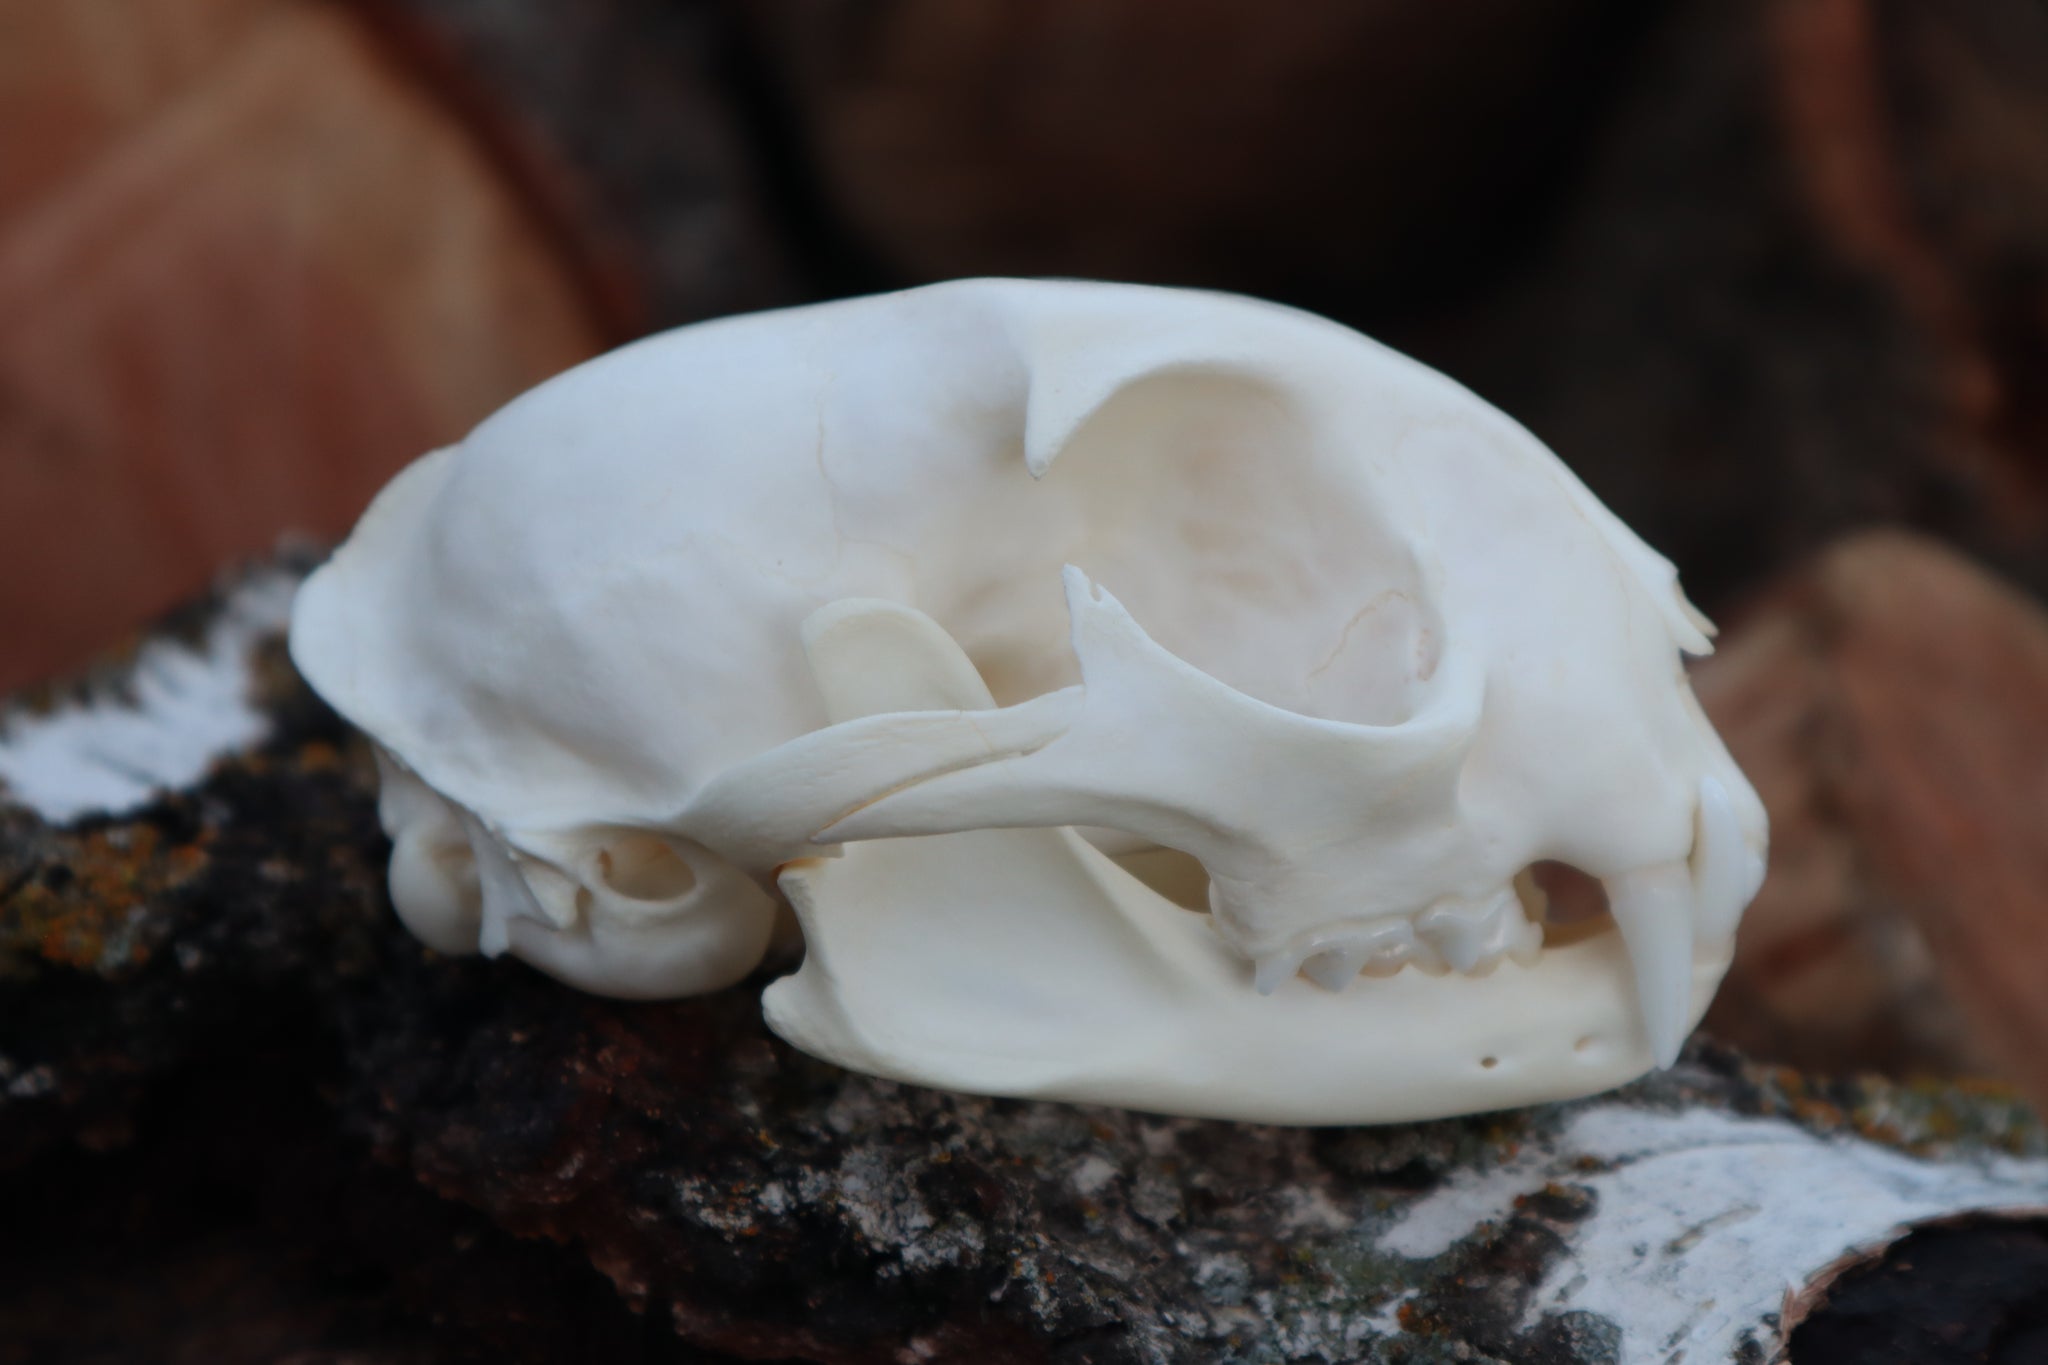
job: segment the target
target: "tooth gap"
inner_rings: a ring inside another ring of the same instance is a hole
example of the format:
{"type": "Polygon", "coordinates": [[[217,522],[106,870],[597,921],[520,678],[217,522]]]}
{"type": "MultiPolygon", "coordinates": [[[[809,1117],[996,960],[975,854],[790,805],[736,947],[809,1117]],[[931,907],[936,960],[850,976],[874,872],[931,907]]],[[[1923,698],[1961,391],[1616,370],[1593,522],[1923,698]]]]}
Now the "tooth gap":
{"type": "Polygon", "coordinates": [[[1605,889],[1597,878],[1564,862],[1545,860],[1530,865],[1515,877],[1514,886],[1528,919],[1542,927],[1544,948],[1579,942],[1614,927],[1605,889]]]}
{"type": "Polygon", "coordinates": [[[612,838],[597,855],[599,872],[607,888],[627,899],[646,901],[671,901],[686,894],[696,885],[696,874],[678,852],[662,837],[645,831],[626,831],[612,838]]]}

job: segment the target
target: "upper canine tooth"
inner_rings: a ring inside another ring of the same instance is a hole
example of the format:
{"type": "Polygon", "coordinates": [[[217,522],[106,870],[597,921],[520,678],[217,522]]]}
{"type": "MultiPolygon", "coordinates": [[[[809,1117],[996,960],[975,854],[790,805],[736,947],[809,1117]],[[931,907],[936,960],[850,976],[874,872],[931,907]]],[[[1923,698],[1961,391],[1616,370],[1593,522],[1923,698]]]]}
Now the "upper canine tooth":
{"type": "Polygon", "coordinates": [[[1743,838],[1730,794],[1719,779],[1708,775],[1701,779],[1694,848],[1690,860],[1695,899],[1694,936],[1700,944],[1717,947],[1733,936],[1742,913],[1761,885],[1766,861],[1743,838]]]}
{"type": "Polygon", "coordinates": [[[1603,880],[1611,912],[1630,959],[1639,1008],[1653,1058],[1659,1067],[1674,1063],[1689,1027],[1692,1001],[1692,875],[1686,863],[1676,862],[1639,869],[1603,880]]]}

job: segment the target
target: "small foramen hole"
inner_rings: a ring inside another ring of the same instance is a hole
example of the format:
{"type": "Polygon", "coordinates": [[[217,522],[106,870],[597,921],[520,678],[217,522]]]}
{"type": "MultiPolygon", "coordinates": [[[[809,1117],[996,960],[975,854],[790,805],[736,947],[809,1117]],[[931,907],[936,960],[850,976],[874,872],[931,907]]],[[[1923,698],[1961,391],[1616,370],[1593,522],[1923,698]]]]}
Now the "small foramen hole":
{"type": "Polygon", "coordinates": [[[661,836],[634,830],[619,836],[598,853],[598,862],[603,880],[609,889],[626,898],[645,901],[669,901],[684,895],[694,887],[697,877],[684,859],[661,836]]]}
{"type": "Polygon", "coordinates": [[[1573,1044],[1573,1050],[1577,1053],[1585,1053],[1591,1050],[1596,1044],[1596,1039],[1588,1035],[1579,1037],[1573,1044]]]}
{"type": "Polygon", "coordinates": [[[1482,1068],[1491,1070],[1498,1066],[1498,1058],[1493,1056],[1486,1056],[1481,1058],[1480,1063],[1482,1068]]]}

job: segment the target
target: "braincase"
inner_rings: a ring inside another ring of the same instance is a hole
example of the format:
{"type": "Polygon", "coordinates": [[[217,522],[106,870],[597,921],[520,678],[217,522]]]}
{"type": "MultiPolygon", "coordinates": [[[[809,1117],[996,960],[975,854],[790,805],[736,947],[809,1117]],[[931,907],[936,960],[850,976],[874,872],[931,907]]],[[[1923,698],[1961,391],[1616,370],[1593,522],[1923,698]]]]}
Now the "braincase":
{"type": "Polygon", "coordinates": [[[918,545],[997,470],[1029,483],[1014,455],[1023,388],[1014,355],[989,312],[939,306],[922,292],[701,324],[636,343],[562,375],[506,406],[456,447],[415,463],[383,494],[305,600],[304,656],[339,706],[455,794],[499,798],[519,784],[522,802],[566,812],[675,802],[725,766],[825,722],[801,649],[800,623],[822,603],[851,595],[916,600],[918,545]]]}
{"type": "Polygon", "coordinates": [[[336,695],[357,721],[451,782],[503,793],[514,776],[526,802],[564,811],[674,804],[729,764],[825,723],[801,650],[801,621],[826,602],[869,595],[923,609],[967,648],[1002,703],[1076,681],[1058,572],[1072,562],[1118,595],[1159,643],[1216,678],[1272,706],[1330,719],[1389,725],[1413,713],[1448,642],[1410,527],[1385,510],[1383,469],[1415,420],[1474,401],[1455,387],[1349,332],[1290,311],[1219,296],[1107,286],[973,282],[691,327],[627,347],[538,388],[393,484],[337,559],[357,655],[336,695]],[[1031,426],[1072,398],[1053,450],[1028,451],[1031,426]]]}

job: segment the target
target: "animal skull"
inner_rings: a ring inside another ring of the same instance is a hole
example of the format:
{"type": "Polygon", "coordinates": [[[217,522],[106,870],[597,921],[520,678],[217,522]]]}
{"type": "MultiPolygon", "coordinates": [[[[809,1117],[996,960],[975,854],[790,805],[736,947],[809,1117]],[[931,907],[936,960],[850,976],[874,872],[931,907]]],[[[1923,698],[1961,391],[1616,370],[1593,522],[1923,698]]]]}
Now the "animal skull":
{"type": "Polygon", "coordinates": [[[807,1051],[881,1075],[958,1089],[1282,1122],[1389,1122],[1589,1093],[1671,1060],[1725,968],[1737,919],[1763,875],[1764,811],[1693,700],[1680,655],[1711,647],[1672,570],[1525,431],[1450,381],[1329,321],[1233,296],[1127,286],[982,280],[698,325],[635,344],[540,387],[394,480],[297,603],[291,650],[310,682],[379,745],[394,904],[415,934],[440,951],[511,952],[578,987],[629,997],[681,995],[728,985],[759,965],[784,902],[802,923],[805,964],[765,993],[769,1023],[807,1051]],[[1617,933],[1545,930],[1529,869],[1554,860],[1601,878],[1617,933]]]}

